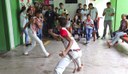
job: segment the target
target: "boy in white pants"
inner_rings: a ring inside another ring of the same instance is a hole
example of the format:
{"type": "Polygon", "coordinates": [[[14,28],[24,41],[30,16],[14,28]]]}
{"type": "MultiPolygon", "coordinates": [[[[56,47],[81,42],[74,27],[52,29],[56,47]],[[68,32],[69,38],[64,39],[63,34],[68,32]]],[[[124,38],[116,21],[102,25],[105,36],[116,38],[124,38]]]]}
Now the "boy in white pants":
{"type": "MultiPolygon", "coordinates": [[[[30,46],[24,51],[24,55],[28,55],[28,52],[32,50],[36,45],[36,42],[39,43],[40,46],[44,53],[46,57],[49,57],[50,55],[46,50],[44,46],[42,41],[37,37],[37,33],[38,29],[42,27],[42,25],[41,18],[33,17],[31,17],[30,21],[25,25],[24,30],[27,26],[28,28],[28,33],[30,37],[32,42],[31,46],[30,46]]],[[[42,13],[38,12],[36,14],[37,16],[41,16],[39,15],[42,13]]]]}
{"type": "Polygon", "coordinates": [[[67,66],[73,61],[76,62],[77,66],[78,66],[77,71],[80,71],[82,66],[81,61],[82,52],[81,52],[80,48],[73,37],[72,36],[66,28],[65,29],[66,23],[66,19],[64,18],[60,18],[59,21],[59,27],[58,27],[60,31],[60,35],[62,35],[60,37],[62,38],[64,46],[65,46],[65,50],[64,50],[58,55],[62,57],[62,58],[55,68],[55,74],[62,74],[67,66]]]}

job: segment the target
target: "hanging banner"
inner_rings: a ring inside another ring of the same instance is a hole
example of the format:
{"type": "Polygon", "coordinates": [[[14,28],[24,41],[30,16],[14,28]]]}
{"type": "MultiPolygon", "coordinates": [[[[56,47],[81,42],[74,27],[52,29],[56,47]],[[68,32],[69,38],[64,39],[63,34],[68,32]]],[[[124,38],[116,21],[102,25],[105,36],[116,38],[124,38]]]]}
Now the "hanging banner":
{"type": "Polygon", "coordinates": [[[28,4],[30,1],[31,0],[27,0],[28,4]]]}
{"type": "Polygon", "coordinates": [[[47,5],[49,5],[49,0],[44,0],[44,4],[47,5]]]}
{"type": "Polygon", "coordinates": [[[24,0],[19,0],[22,2],[24,2],[24,0]]]}
{"type": "Polygon", "coordinates": [[[49,4],[54,4],[53,0],[49,0],[49,4]]]}

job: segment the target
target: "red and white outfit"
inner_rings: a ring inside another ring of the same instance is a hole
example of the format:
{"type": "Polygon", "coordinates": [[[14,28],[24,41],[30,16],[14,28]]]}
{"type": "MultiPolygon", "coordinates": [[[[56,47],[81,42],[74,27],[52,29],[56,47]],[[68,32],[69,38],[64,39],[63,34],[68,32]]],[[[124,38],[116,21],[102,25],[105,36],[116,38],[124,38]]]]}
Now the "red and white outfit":
{"type": "MultiPolygon", "coordinates": [[[[82,50],[81,52],[80,48],[74,38],[71,36],[71,38],[73,41],[73,43],[70,49],[69,54],[75,59],[78,64],[79,67],[81,67],[81,62],[82,50]]],[[[62,74],[66,67],[71,63],[73,59],[70,58],[68,54],[63,58],[62,58],[58,64],[57,65],[55,69],[55,74],[62,74]]],[[[63,37],[70,36],[70,34],[66,28],[62,28],[60,31],[60,34],[63,38],[64,43],[63,41],[63,43],[66,48],[68,44],[68,41],[63,37]]]]}
{"type": "MultiPolygon", "coordinates": [[[[39,28],[36,24],[30,24],[30,27],[28,29],[28,35],[30,36],[31,40],[32,41],[31,46],[28,47],[24,52],[25,55],[27,55],[29,51],[31,51],[36,45],[36,41],[40,46],[41,48],[45,55],[45,56],[49,56],[49,54],[46,50],[44,46],[42,41],[37,37],[37,32],[39,28]]],[[[39,21],[37,21],[37,19],[40,20],[37,18],[33,18],[36,19],[36,22],[39,23],[39,21]]]]}

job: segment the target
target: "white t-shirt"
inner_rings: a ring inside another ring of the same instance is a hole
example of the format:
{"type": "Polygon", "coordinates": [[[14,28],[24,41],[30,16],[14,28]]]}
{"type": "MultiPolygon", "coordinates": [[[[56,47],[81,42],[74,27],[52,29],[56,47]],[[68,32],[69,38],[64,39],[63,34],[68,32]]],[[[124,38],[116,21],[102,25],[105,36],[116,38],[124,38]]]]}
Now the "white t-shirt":
{"type": "Polygon", "coordinates": [[[105,18],[104,20],[112,20],[113,15],[112,17],[111,14],[114,13],[114,9],[112,8],[106,8],[105,10],[104,8],[105,18]]]}
{"type": "Polygon", "coordinates": [[[91,20],[87,21],[89,20],[86,20],[86,27],[89,28],[93,29],[94,28],[90,26],[95,23],[93,21],[91,18],[91,20]]]}
{"type": "MultiPolygon", "coordinates": [[[[79,45],[77,43],[73,37],[71,37],[71,38],[73,42],[73,43],[70,49],[73,50],[80,49],[79,45]]],[[[68,36],[70,35],[69,31],[65,28],[62,28],[60,31],[60,35],[63,37],[68,36]]],[[[67,41],[64,37],[63,39],[65,48],[66,46],[67,48],[69,41],[67,41]]]]}
{"type": "Polygon", "coordinates": [[[28,22],[28,18],[27,20],[25,12],[22,12],[20,15],[20,25],[22,29],[26,24],[28,22]]]}
{"type": "Polygon", "coordinates": [[[91,19],[94,20],[95,20],[96,16],[96,12],[97,14],[98,12],[96,8],[94,8],[90,10],[91,19]]]}
{"type": "Polygon", "coordinates": [[[46,10],[42,10],[42,14],[45,15],[45,13],[48,11],[46,10]]]}
{"type": "Polygon", "coordinates": [[[71,19],[67,20],[66,28],[69,28],[71,25],[71,20],[69,20],[71,19]]]}
{"type": "Polygon", "coordinates": [[[87,14],[89,14],[89,10],[87,9],[85,10],[81,10],[82,18],[82,22],[86,20],[87,18],[87,14]]]}

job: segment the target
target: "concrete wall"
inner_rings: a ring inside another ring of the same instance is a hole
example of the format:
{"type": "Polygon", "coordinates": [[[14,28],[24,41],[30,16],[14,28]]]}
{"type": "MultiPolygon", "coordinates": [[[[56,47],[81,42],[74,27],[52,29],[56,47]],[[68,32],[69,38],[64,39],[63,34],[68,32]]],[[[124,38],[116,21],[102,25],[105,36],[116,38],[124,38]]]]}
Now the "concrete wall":
{"type": "Polygon", "coordinates": [[[75,15],[76,10],[78,7],[78,3],[82,3],[82,4],[86,4],[86,0],[79,0],[77,1],[79,2],[74,4],[65,4],[65,0],[54,0],[54,5],[55,7],[59,7],[59,3],[61,2],[64,3],[65,9],[67,9],[70,14],[71,18],[75,15]]]}

